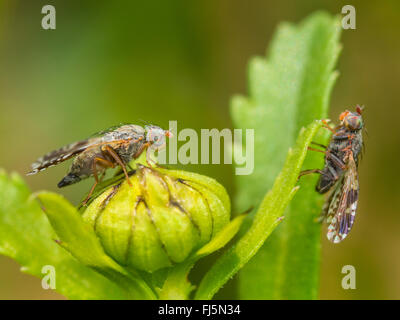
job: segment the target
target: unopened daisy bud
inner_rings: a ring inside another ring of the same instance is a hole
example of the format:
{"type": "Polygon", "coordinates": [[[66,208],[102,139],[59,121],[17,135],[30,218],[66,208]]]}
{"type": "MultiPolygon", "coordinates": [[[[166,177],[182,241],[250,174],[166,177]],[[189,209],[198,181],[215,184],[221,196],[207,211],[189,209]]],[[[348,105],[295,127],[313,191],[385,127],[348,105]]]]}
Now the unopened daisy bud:
{"type": "Polygon", "coordinates": [[[105,252],[122,265],[150,272],[182,262],[191,255],[194,251],[207,243],[230,221],[230,208],[229,199],[224,188],[214,180],[201,175],[180,171],[146,167],[139,164],[136,173],[130,177],[131,187],[125,179],[118,184],[109,188],[94,200],[83,213],[83,219],[90,223],[100,240],[105,252]]]}

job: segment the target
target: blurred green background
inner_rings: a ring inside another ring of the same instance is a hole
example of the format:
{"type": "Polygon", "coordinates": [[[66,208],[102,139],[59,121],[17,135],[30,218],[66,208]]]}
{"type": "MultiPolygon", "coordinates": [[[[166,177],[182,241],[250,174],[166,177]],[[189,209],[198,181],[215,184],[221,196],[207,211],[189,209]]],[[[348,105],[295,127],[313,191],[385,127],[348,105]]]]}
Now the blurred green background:
{"type": "MultiPolygon", "coordinates": [[[[231,127],[228,106],[232,94],[246,94],[247,64],[251,57],[264,54],[277,24],[283,20],[297,22],[315,10],[323,9],[338,15],[345,1],[245,1],[235,0],[213,1],[54,1],[0,1],[0,167],[23,174],[27,172],[32,161],[46,152],[70,142],[84,138],[97,131],[121,122],[134,122],[144,119],[167,128],[169,120],[178,120],[178,129],[190,127],[195,129],[231,127]],[[57,30],[42,30],[41,25],[41,7],[47,4],[53,4],[57,11],[57,30]]],[[[335,121],[341,111],[358,103],[366,105],[365,118],[368,134],[365,154],[360,167],[360,201],[357,221],[349,239],[335,246],[322,237],[321,299],[400,299],[400,242],[399,177],[398,160],[400,156],[399,96],[400,70],[400,1],[388,0],[383,2],[352,1],[357,13],[357,30],[343,30],[342,37],[343,50],[337,68],[341,72],[331,99],[331,118],[335,121]],[[357,290],[343,290],[341,286],[341,268],[349,264],[355,266],[357,273],[357,290]]],[[[0,299],[57,299],[62,297],[54,292],[43,290],[39,279],[20,273],[18,264],[7,258],[0,256],[0,299]]],[[[67,163],[26,179],[32,190],[46,189],[60,192],[76,203],[92,184],[91,180],[60,190],[55,186],[66,172],[67,163]]],[[[228,165],[197,165],[186,168],[217,178],[234,195],[232,167],[228,165]]],[[[232,283],[217,297],[234,298],[232,283]]]]}

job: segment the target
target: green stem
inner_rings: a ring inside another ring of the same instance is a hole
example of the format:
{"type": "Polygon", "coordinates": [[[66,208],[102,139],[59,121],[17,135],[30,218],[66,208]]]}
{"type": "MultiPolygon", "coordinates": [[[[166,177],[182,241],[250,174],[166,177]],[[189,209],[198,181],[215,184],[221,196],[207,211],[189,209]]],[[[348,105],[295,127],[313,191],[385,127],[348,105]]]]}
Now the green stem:
{"type": "Polygon", "coordinates": [[[184,262],[171,268],[162,288],[158,290],[160,300],[188,300],[190,292],[194,289],[194,286],[189,282],[188,278],[188,274],[194,264],[194,260],[190,259],[188,261],[184,262]]]}

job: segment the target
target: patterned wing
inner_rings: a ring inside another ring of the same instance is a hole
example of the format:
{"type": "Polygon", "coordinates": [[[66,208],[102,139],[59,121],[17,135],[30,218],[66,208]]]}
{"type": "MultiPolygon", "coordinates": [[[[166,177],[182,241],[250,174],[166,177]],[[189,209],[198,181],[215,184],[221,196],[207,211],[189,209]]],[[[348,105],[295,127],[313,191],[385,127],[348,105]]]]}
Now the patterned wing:
{"type": "MultiPolygon", "coordinates": [[[[118,129],[126,125],[124,124],[119,124],[119,125],[111,127],[107,129],[96,133],[87,139],[73,143],[51,152],[38,159],[38,160],[31,165],[31,171],[26,175],[32,175],[44,170],[49,167],[54,166],[82,152],[88,148],[103,144],[117,145],[132,139],[132,128],[119,131],[118,129]]],[[[140,137],[140,132],[136,134],[140,137]]]]}
{"type": "Polygon", "coordinates": [[[114,131],[122,126],[126,125],[130,125],[127,123],[120,123],[120,124],[113,126],[110,127],[104,130],[99,131],[91,135],[90,138],[100,137],[106,134],[114,131]]]}
{"type": "Polygon", "coordinates": [[[32,175],[44,170],[49,167],[54,166],[80,153],[89,147],[93,145],[101,142],[101,137],[97,137],[99,138],[94,138],[80,141],[67,145],[57,150],[51,152],[41,157],[34,162],[31,166],[31,171],[26,175],[32,175]]]}
{"type": "Polygon", "coordinates": [[[338,243],[345,239],[353,226],[358,202],[359,187],[358,180],[357,167],[352,153],[350,153],[349,159],[347,165],[348,167],[342,179],[333,192],[328,205],[327,219],[328,227],[327,238],[334,243],[338,243]]]}

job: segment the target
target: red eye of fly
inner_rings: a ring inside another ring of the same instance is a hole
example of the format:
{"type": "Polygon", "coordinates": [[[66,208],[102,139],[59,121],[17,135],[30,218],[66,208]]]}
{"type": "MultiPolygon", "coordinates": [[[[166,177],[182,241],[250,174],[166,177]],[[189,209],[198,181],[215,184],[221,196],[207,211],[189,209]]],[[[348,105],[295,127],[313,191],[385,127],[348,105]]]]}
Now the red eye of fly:
{"type": "Polygon", "coordinates": [[[356,112],[361,115],[362,113],[362,109],[358,104],[356,107],[356,112]]]}

